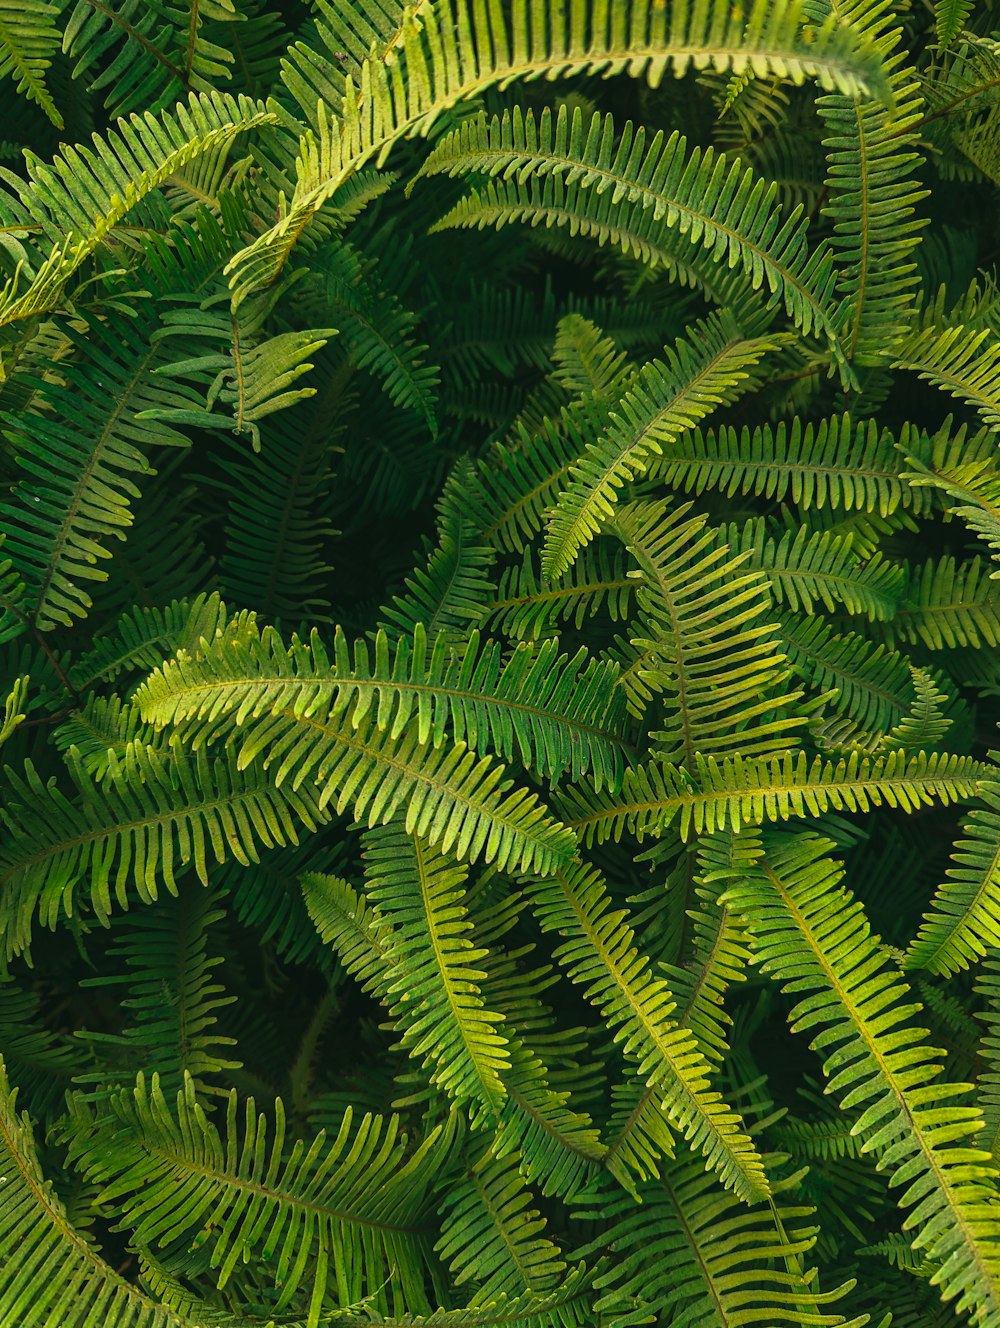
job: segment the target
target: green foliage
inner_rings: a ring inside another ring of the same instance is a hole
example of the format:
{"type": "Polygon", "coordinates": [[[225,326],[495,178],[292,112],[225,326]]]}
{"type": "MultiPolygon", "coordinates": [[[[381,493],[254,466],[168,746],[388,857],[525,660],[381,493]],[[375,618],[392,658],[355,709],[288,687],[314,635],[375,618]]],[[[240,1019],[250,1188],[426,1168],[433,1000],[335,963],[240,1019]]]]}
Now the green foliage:
{"type": "Polygon", "coordinates": [[[939,1328],[1000,1328],[1000,595],[1000,292],[993,219],[1000,172],[1000,35],[993,6],[969,0],[895,6],[884,0],[295,0],[0,0],[0,83],[7,91],[0,177],[0,747],[0,1328],[939,1328]]]}

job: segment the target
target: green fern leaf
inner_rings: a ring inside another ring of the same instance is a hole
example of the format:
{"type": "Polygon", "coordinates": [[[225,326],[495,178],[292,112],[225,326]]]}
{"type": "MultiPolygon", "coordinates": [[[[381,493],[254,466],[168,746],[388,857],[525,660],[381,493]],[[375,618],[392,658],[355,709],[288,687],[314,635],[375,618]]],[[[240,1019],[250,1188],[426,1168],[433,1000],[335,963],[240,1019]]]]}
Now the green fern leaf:
{"type": "Polygon", "coordinates": [[[78,1124],[71,1148],[72,1159],[114,1204],[136,1244],[154,1250],[203,1233],[211,1245],[210,1264],[221,1287],[246,1258],[263,1258],[278,1290],[277,1312],[290,1303],[300,1284],[311,1283],[308,1328],[316,1328],[327,1287],[348,1304],[370,1295],[385,1308],[383,1288],[391,1274],[413,1306],[426,1306],[422,1283],[429,1255],[423,1230],[430,1191],[450,1145],[449,1130],[435,1129],[410,1153],[397,1118],[364,1117],[356,1123],[348,1110],[334,1139],[295,1140],[285,1153],[285,1119],[281,1099],[275,1101],[273,1132],[250,1098],[240,1104],[234,1091],[227,1097],[225,1122],[220,1131],[199,1106],[188,1078],[171,1111],[155,1075],[148,1085],[141,1073],[133,1090],[115,1092],[97,1115],[77,1097],[73,1108],[78,1124]]]}
{"type": "Polygon", "coordinates": [[[766,842],[767,854],[729,886],[725,897],[744,915],[762,966],[798,998],[788,1018],[794,1031],[812,1030],[814,1048],[824,1056],[830,1091],[839,1095],[844,1110],[863,1108],[853,1127],[867,1152],[875,1152],[893,1187],[906,1186],[899,1203],[910,1210],[904,1228],[915,1231],[914,1248],[935,1264],[935,1280],[945,1301],[955,1300],[957,1311],[972,1309],[978,1324],[1000,1323],[1000,1205],[989,1157],[970,1143],[983,1123],[978,1109],[961,1101],[969,1086],[940,1081],[939,1050],[925,1045],[926,1030],[912,1027],[910,1020],[922,1008],[907,998],[910,990],[871,934],[862,906],[840,885],[843,872],[827,855],[833,844],[811,835],[777,836],[766,842]]]}
{"type": "Polygon", "coordinates": [[[640,837],[659,834],[676,821],[682,837],[725,829],[839,810],[862,811],[881,805],[910,809],[940,800],[945,804],[978,796],[982,781],[991,777],[990,767],[969,757],[941,754],[909,756],[902,752],[871,758],[855,752],[837,762],[807,757],[805,752],[760,759],[696,757],[690,771],[667,764],[655,764],[627,771],[620,796],[615,800],[568,793],[561,801],[564,820],[587,844],[621,838],[625,830],[640,837]]]}
{"type": "Polygon", "coordinates": [[[52,1328],[104,1328],[112,1322],[121,1328],[195,1328],[192,1323],[151,1300],[119,1275],[101,1256],[91,1239],[72,1224],[64,1207],[43,1174],[27,1113],[17,1114],[15,1107],[16,1092],[9,1087],[6,1069],[0,1057],[0,1165],[4,1179],[0,1185],[0,1222],[6,1251],[19,1250],[18,1258],[5,1257],[0,1266],[0,1302],[8,1320],[52,1328]]]}
{"type": "Polygon", "coordinates": [[[964,837],[956,842],[947,881],[941,885],[906,956],[906,968],[922,968],[947,976],[976,962],[1000,942],[1000,787],[993,783],[983,783],[979,796],[984,805],[969,812],[962,826],[964,837]]]}
{"type": "Polygon", "coordinates": [[[559,653],[555,641],[517,646],[505,663],[498,643],[482,642],[475,631],[461,649],[452,648],[445,632],[429,641],[422,627],[392,646],[383,631],[375,635],[371,650],[363,640],[352,647],[338,628],[329,652],[315,631],[306,644],[295,637],[288,648],[274,629],[251,624],[206,644],[194,660],[182,652],[148,679],[137,695],[145,716],[159,726],[197,719],[204,739],[211,740],[231,723],[289,709],[304,720],[324,711],[335,721],[349,711],[351,728],[358,730],[369,716],[394,741],[412,733],[419,744],[440,748],[448,736],[476,751],[521,761],[554,782],[564,771],[576,780],[589,772],[596,787],[620,782],[623,754],[616,733],[622,712],[615,665],[589,660],[583,648],[572,659],[559,653]]]}
{"type": "Polygon", "coordinates": [[[467,873],[394,824],[368,832],[365,845],[367,894],[389,926],[384,950],[386,969],[380,984],[391,1013],[403,1027],[402,1043],[431,1070],[431,1080],[458,1101],[469,1100],[494,1114],[504,1094],[503,1077],[510,1063],[501,1017],[484,1008],[479,986],[486,975],[479,966],[489,953],[467,936],[472,927],[461,899],[467,873]]]}
{"type": "Polygon", "coordinates": [[[59,12],[58,7],[41,0],[4,0],[0,5],[0,76],[16,79],[17,92],[37,104],[57,129],[64,128],[63,119],[46,85],[46,73],[60,42],[60,35],[55,25],[59,12]]]}
{"type": "Polygon", "coordinates": [[[645,471],[650,455],[659,455],[684,429],[689,428],[715,406],[730,401],[752,381],[752,370],[774,341],[744,339],[734,324],[724,317],[696,324],[689,336],[678,341],[663,361],[653,361],[642,370],[634,388],[624,396],[611,414],[611,423],[603,437],[590,445],[574,467],[552,513],[543,554],[543,570],[550,580],[563,574],[612,515],[622,485],[645,471]]]}
{"type": "Polygon", "coordinates": [[[687,1137],[725,1184],[749,1202],[768,1193],[758,1154],[742,1129],[740,1119],[708,1085],[709,1066],[690,1031],[679,1028],[673,1016],[676,1004],[665,982],[651,973],[648,959],[635,949],[633,932],[625,911],[612,910],[603,881],[594,868],[576,863],[530,885],[529,898],[542,926],[568,938],[555,952],[574,982],[585,986],[587,998],[597,1005],[626,1055],[638,1064],[637,1072],[662,1098],[662,1110],[673,1126],[687,1137]]]}

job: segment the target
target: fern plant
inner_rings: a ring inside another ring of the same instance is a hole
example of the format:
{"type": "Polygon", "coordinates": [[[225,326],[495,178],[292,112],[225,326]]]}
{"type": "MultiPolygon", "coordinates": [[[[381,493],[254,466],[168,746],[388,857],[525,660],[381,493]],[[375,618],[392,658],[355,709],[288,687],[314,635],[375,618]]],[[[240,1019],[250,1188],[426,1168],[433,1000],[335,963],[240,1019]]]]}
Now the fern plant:
{"type": "Polygon", "coordinates": [[[0,834],[0,1328],[780,1328],[1000,1328],[1000,782],[993,730],[1000,716],[1000,301],[991,209],[1000,172],[1000,34],[991,5],[969,0],[892,7],[887,0],[573,0],[76,0],[0,5],[0,74],[9,109],[0,144],[0,654],[4,663],[0,834]]]}

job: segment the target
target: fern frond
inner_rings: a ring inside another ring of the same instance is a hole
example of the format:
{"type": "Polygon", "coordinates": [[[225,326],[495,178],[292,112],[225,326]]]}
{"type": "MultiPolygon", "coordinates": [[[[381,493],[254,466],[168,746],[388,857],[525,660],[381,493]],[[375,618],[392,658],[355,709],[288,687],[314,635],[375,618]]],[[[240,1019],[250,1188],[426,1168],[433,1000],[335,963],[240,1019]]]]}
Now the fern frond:
{"type": "Polygon", "coordinates": [[[795,0],[777,9],[765,0],[754,0],[748,12],[735,16],[719,11],[704,1],[668,12],[643,6],[602,4],[595,10],[567,10],[549,0],[516,0],[509,13],[482,0],[449,0],[439,5],[421,7],[419,18],[407,24],[388,64],[374,52],[347,84],[334,119],[328,119],[323,98],[316,101],[315,131],[304,135],[296,165],[296,187],[277,222],[234,256],[228,267],[235,304],[278,278],[299,235],[343,182],[372,158],[381,164],[394,144],[407,135],[426,134],[444,110],[511,78],[565,77],[574,74],[627,72],[657,85],[669,69],[679,77],[694,63],[722,69],[771,71],[799,82],[810,76],[851,96],[866,89],[880,94],[885,86],[878,60],[859,47],[849,29],[832,20],[804,34],[804,12],[795,0]]]}
{"type": "Polygon", "coordinates": [[[127,989],[119,1004],[129,1022],[122,1034],[89,1032],[84,1036],[103,1060],[100,1070],[76,1080],[100,1085],[101,1094],[111,1085],[131,1087],[135,1081],[135,1065],[141,1065],[147,1073],[157,1073],[164,1092],[174,1096],[189,1075],[196,1097],[213,1090],[220,1077],[240,1065],[224,1054],[236,1041],[216,1031],[216,1011],[234,1002],[212,973],[221,961],[208,955],[209,933],[226,916],[217,897],[200,887],[183,891],[164,909],[145,909],[119,929],[119,941],[110,951],[122,964],[118,973],[83,979],[82,987],[127,989]]]}
{"type": "Polygon", "coordinates": [[[486,975],[480,965],[490,954],[467,935],[472,929],[462,897],[466,872],[393,823],[367,833],[364,851],[367,883],[366,894],[388,925],[384,954],[386,969],[380,981],[383,998],[403,1031],[402,1044],[430,1070],[430,1080],[459,1102],[468,1101],[494,1115],[504,1095],[503,1077],[510,1064],[507,1041],[502,1030],[502,1017],[484,1007],[480,986],[486,975]]]}
{"type": "Polygon", "coordinates": [[[850,613],[881,621],[892,619],[900,602],[906,581],[906,569],[888,562],[877,552],[860,564],[851,538],[801,525],[779,537],[769,534],[764,518],[750,520],[740,529],[732,525],[723,532],[732,551],[746,555],[746,566],[765,572],[776,602],[799,614],[812,615],[818,603],[833,613],[842,605],[850,613]]]}
{"type": "Polygon", "coordinates": [[[914,570],[904,596],[892,620],[889,635],[910,642],[919,642],[933,651],[959,646],[992,647],[1000,643],[1000,588],[989,576],[988,567],[977,557],[961,563],[948,555],[935,560],[930,560],[914,570]]]}
{"type": "Polygon", "coordinates": [[[538,1293],[530,1292],[512,1297],[497,1295],[485,1303],[478,1302],[466,1308],[435,1311],[427,1315],[408,1315],[385,1317],[371,1310],[347,1311],[338,1316],[343,1328],[587,1328],[594,1322],[592,1276],[585,1268],[564,1272],[558,1291],[538,1293]]]}
{"type": "Polygon", "coordinates": [[[597,441],[590,443],[572,470],[551,514],[543,554],[543,569],[549,580],[562,575],[612,516],[620,488],[646,470],[651,455],[659,455],[680,433],[702,419],[715,406],[732,401],[752,380],[752,370],[775,342],[761,338],[746,340],[729,317],[719,316],[694,325],[689,334],[667,350],[665,359],[646,364],[632,389],[614,406],[609,427],[597,441]]]}
{"type": "Polygon", "coordinates": [[[46,84],[46,74],[61,39],[56,24],[60,12],[58,7],[41,0],[4,0],[0,5],[0,78],[16,79],[16,92],[37,104],[57,129],[64,128],[63,119],[46,84]]]}
{"type": "Polygon", "coordinates": [[[935,14],[935,24],[939,47],[946,48],[954,41],[974,7],[974,0],[935,0],[934,8],[935,14]]]}
{"type": "Polygon", "coordinates": [[[231,0],[78,0],[68,18],[63,39],[64,49],[75,62],[74,77],[90,77],[89,91],[105,91],[105,103],[112,116],[135,110],[160,110],[175,103],[188,89],[207,91],[218,78],[229,78],[232,61],[230,24],[238,15],[231,0]],[[226,28],[214,30],[222,40],[211,40],[205,30],[205,19],[226,22],[226,28]]]}
{"type": "Polygon", "coordinates": [[[430,640],[419,624],[412,637],[391,644],[383,631],[376,634],[371,646],[361,640],[351,646],[338,628],[329,652],[315,631],[306,643],[294,638],[287,648],[275,630],[248,625],[206,644],[194,660],[181,653],[146,681],[138,694],[143,713],[159,726],[198,719],[203,740],[211,740],[231,724],[287,710],[306,720],[323,711],[333,721],[349,714],[349,729],[358,730],[369,716],[393,741],[413,733],[419,744],[440,748],[448,736],[485,755],[488,749],[505,760],[516,759],[553,781],[564,772],[575,780],[589,773],[597,787],[620,782],[623,748],[617,735],[622,711],[615,664],[589,659],[582,647],[573,658],[559,654],[556,641],[519,645],[504,663],[500,646],[473,633],[461,650],[451,646],[445,632],[430,640]]]}
{"type": "Polygon", "coordinates": [[[488,1304],[498,1296],[515,1297],[527,1290],[538,1294],[557,1288],[567,1269],[558,1247],[544,1234],[546,1223],[537,1210],[528,1207],[533,1198],[518,1169],[517,1155],[498,1159],[487,1154],[448,1190],[442,1216],[442,1234],[434,1249],[448,1264],[455,1284],[476,1283],[475,1302],[488,1304]]]}
{"type": "MultiPolygon", "coordinates": [[[[303,666],[317,677],[329,672],[326,654],[315,639],[309,647],[298,642],[287,653],[273,630],[248,628],[245,641],[220,639],[196,662],[181,657],[155,673],[140,690],[142,715],[159,727],[182,725],[185,742],[200,750],[221,738],[238,745],[237,769],[258,768],[275,788],[317,787],[320,809],[332,802],[341,813],[349,806],[357,820],[370,826],[387,823],[405,805],[407,832],[426,836],[433,845],[469,861],[480,856],[499,865],[533,863],[543,871],[572,853],[573,837],[549,818],[537,797],[503,779],[504,767],[460,741],[445,742],[424,708],[421,726],[399,730],[388,725],[381,706],[369,709],[379,689],[366,689],[352,678],[303,687],[296,674],[303,666]]],[[[479,737],[475,714],[460,703],[446,710],[453,720],[457,710],[470,741],[479,737]]],[[[520,727],[498,710],[495,722],[510,732],[512,745],[520,727]]],[[[412,713],[413,692],[408,702],[394,703],[394,715],[412,713]]],[[[395,693],[390,672],[384,669],[387,694],[395,693]]],[[[350,658],[341,648],[340,666],[350,658]]],[[[439,667],[446,662],[443,649],[438,655],[439,667]]],[[[399,656],[409,662],[409,650],[399,656]]]]}
{"type": "Polygon", "coordinates": [[[273,122],[274,116],[246,97],[234,98],[215,92],[192,96],[171,114],[120,119],[104,138],[93,135],[93,147],[69,146],[48,165],[33,157],[28,161],[26,181],[7,171],[0,172],[8,196],[0,199],[0,211],[7,225],[13,211],[29,208],[33,223],[52,246],[25,289],[16,275],[0,291],[0,326],[29,318],[56,307],[71,276],[140,201],[164,184],[175,171],[200,155],[252,128],[273,122]]]}
{"type": "Polygon", "coordinates": [[[822,1292],[813,1271],[805,1269],[803,1257],[814,1246],[816,1226],[804,1225],[814,1210],[790,1203],[785,1196],[792,1187],[787,1177],[772,1180],[775,1197],[770,1203],[743,1208],[686,1153],[668,1166],[659,1182],[645,1184],[640,1188],[641,1204],[605,1186],[596,1196],[604,1202],[590,1211],[613,1223],[600,1242],[611,1247],[611,1268],[594,1280],[602,1294],[595,1307],[611,1328],[667,1318],[688,1328],[713,1328],[722,1324],[786,1324],[809,1328],[863,1328],[867,1315],[848,1320],[833,1307],[853,1285],[853,1281],[822,1292]]]}
{"type": "Polygon", "coordinates": [[[639,837],[658,835],[676,821],[682,837],[725,829],[840,810],[861,811],[884,805],[908,810],[941,800],[945,805],[977,796],[983,780],[991,778],[990,767],[969,757],[946,754],[915,755],[897,753],[871,758],[854,752],[836,761],[808,757],[804,751],[755,760],[732,756],[721,759],[696,755],[690,770],[660,763],[626,771],[621,794],[615,800],[567,793],[560,803],[564,822],[581,836],[585,844],[619,839],[626,830],[639,837]]]}
{"type": "MultiPolygon", "coordinates": [[[[74,663],[70,671],[71,681],[81,693],[114,680],[124,671],[149,673],[168,657],[180,651],[195,652],[202,637],[211,643],[229,622],[228,610],[217,593],[199,595],[190,600],[174,600],[163,609],[136,607],[131,608],[102,632],[89,650],[74,663]]],[[[250,616],[237,616],[235,623],[253,621],[250,616]]]]}
{"type": "Polygon", "coordinates": [[[970,1142],[983,1124],[978,1109],[963,1102],[969,1086],[940,1081],[939,1050],[925,1045],[926,1030],[911,1026],[921,1007],[907,999],[909,989],[872,934],[862,906],[841,885],[842,869],[826,855],[834,845],[813,835],[777,836],[766,842],[766,855],[730,885],[725,896],[744,916],[762,966],[798,998],[788,1018],[794,1031],[812,1030],[812,1047],[824,1056],[830,1091],[839,1095],[844,1110],[863,1108],[853,1127],[889,1174],[889,1185],[906,1187],[898,1202],[909,1211],[903,1227],[916,1232],[912,1246],[935,1264],[934,1280],[946,1301],[955,1299],[957,1311],[972,1310],[979,1325],[1000,1323],[1000,1202],[989,1157],[970,1142]]]}
{"type": "Polygon", "coordinates": [[[915,185],[912,175],[917,162],[918,128],[923,107],[905,43],[906,35],[891,4],[870,0],[838,0],[815,6],[820,14],[834,12],[880,55],[892,90],[892,105],[836,94],[818,99],[817,107],[827,131],[828,164],[824,212],[832,225],[832,243],[840,261],[836,293],[842,305],[835,323],[848,361],[860,365],[886,364],[892,347],[911,326],[917,281],[913,256],[924,222],[915,216],[916,207],[930,192],[915,185]]]}
{"type": "Polygon", "coordinates": [[[485,543],[465,509],[465,486],[460,469],[446,485],[438,504],[437,538],[435,545],[425,541],[424,554],[405,583],[404,594],[395,596],[379,613],[379,625],[395,640],[423,626],[431,636],[442,630],[464,635],[479,622],[495,591],[489,575],[495,559],[495,550],[485,543]]]}
{"type": "Polygon", "coordinates": [[[32,408],[8,416],[8,436],[14,447],[21,478],[0,507],[0,522],[7,534],[6,547],[27,587],[21,606],[41,631],[69,625],[89,612],[92,602],[88,585],[108,578],[98,563],[111,557],[108,543],[125,539],[133,518],[131,504],[141,495],[137,482],[153,473],[145,454],[148,447],[187,445],[187,438],[168,426],[145,423],[139,418],[147,405],[161,398],[152,376],[157,353],[148,343],[150,320],[131,321],[117,314],[71,337],[77,356],[61,363],[62,383],[38,383],[32,408]]]}
{"type": "Polygon", "coordinates": [[[431,154],[420,173],[477,174],[502,177],[459,202],[435,226],[498,226],[517,220],[569,225],[572,233],[586,233],[650,261],[689,257],[700,248],[740,269],[753,291],[766,286],[768,307],[781,305],[804,333],[819,331],[835,341],[828,306],[833,278],[830,257],[825,247],[810,255],[800,209],[786,218],[775,205],[775,185],[768,185],[740,160],[732,161],[712,149],[688,151],[685,136],[656,134],[647,145],[645,130],[628,122],[619,133],[610,115],[595,114],[586,127],[579,106],[571,114],[563,104],[554,122],[548,109],[538,118],[517,108],[501,118],[468,120],[431,154]]]}
{"type": "Polygon", "coordinates": [[[14,795],[2,814],[11,833],[0,857],[0,883],[6,902],[2,924],[3,946],[9,958],[29,946],[34,916],[51,928],[59,917],[85,911],[80,887],[86,888],[86,905],[105,926],[115,904],[125,910],[135,896],[146,903],[156,899],[161,886],[175,895],[177,875],[190,867],[205,884],[211,865],[232,857],[245,864],[259,859],[260,849],[296,841],[300,827],[311,830],[326,817],[312,787],[278,789],[257,769],[242,771],[226,756],[210,759],[204,749],[190,755],[175,739],[165,751],[131,742],[120,759],[112,750],[103,781],[96,785],[71,750],[68,764],[78,795],[71,799],[28,766],[23,778],[8,770],[8,781],[14,795]]]}
{"type": "Polygon", "coordinates": [[[125,1328],[194,1328],[194,1324],[156,1303],[126,1281],[101,1256],[93,1242],[70,1221],[64,1207],[43,1174],[27,1113],[16,1114],[16,1090],[11,1091],[5,1067],[0,1057],[0,1167],[4,1176],[0,1189],[0,1220],[6,1250],[19,1249],[18,1258],[6,1257],[0,1264],[0,1303],[9,1322],[33,1322],[40,1328],[104,1328],[111,1321],[125,1328]]]}
{"type": "Polygon", "coordinates": [[[641,616],[633,628],[635,644],[645,651],[641,671],[644,687],[664,694],[663,729],[654,733],[657,756],[679,763],[693,763],[696,754],[738,748],[750,756],[793,745],[796,722],[783,716],[781,687],[787,675],[775,626],[771,622],[767,582],[759,572],[744,569],[745,555],[732,555],[703,517],[690,517],[688,504],[674,510],[653,503],[628,505],[617,517],[617,530],[638,565],[636,600],[641,616]]]}
{"type": "Polygon", "coordinates": [[[557,418],[548,416],[532,431],[519,422],[512,442],[495,448],[478,466],[476,491],[473,496],[476,523],[485,541],[509,552],[523,552],[528,542],[544,528],[545,518],[580,457],[608,425],[610,408],[634,376],[626,372],[616,380],[608,394],[585,396],[563,408],[557,418]]]}
{"type": "Polygon", "coordinates": [[[878,427],[874,420],[854,420],[845,415],[822,420],[818,425],[795,418],[790,422],[736,429],[728,426],[715,430],[691,429],[675,440],[668,453],[650,463],[648,478],[696,496],[715,489],[728,497],[753,494],[779,503],[788,499],[804,510],[872,511],[886,517],[901,507],[921,507],[920,496],[910,487],[901,448],[914,446],[924,436],[910,425],[900,431],[898,448],[893,434],[878,427]]]}
{"type": "MultiPolygon", "coordinates": [[[[1000,473],[992,456],[977,457],[970,446],[971,454],[963,461],[957,455],[951,465],[947,462],[930,467],[922,465],[914,458],[907,459],[915,469],[905,475],[907,482],[914,487],[931,487],[946,495],[949,500],[948,510],[964,522],[988,547],[993,562],[1000,562],[1000,473]]],[[[991,453],[995,445],[991,434],[989,440],[991,453]]],[[[992,573],[993,578],[1000,576],[998,569],[992,573]]]]}
{"type": "Polygon", "coordinates": [[[277,1098],[272,1127],[250,1098],[241,1103],[234,1090],[228,1097],[224,1124],[218,1129],[197,1102],[190,1078],[176,1096],[176,1108],[169,1107],[155,1074],[149,1084],[141,1073],[133,1090],[115,1092],[97,1114],[77,1098],[73,1107],[79,1123],[70,1150],[73,1161],[101,1190],[138,1246],[155,1249],[200,1237],[210,1243],[210,1265],[221,1288],[245,1259],[262,1258],[277,1290],[276,1312],[289,1305],[300,1285],[308,1286],[310,1297],[309,1328],[316,1328],[326,1293],[351,1304],[371,1294],[383,1307],[390,1272],[411,1305],[426,1307],[423,1279],[429,1253],[423,1228],[436,1175],[447,1154],[450,1130],[437,1128],[409,1152],[398,1119],[368,1115],[356,1123],[349,1109],[334,1139],[292,1140],[286,1152],[284,1108],[277,1098]]]}
{"type": "Polygon", "coordinates": [[[488,624],[516,640],[539,641],[557,630],[561,622],[567,621],[578,630],[597,613],[604,613],[614,622],[626,619],[636,587],[636,579],[628,567],[624,550],[596,542],[584,550],[564,575],[552,581],[540,575],[531,550],[526,548],[522,562],[505,570],[488,611],[488,624]]]}
{"type": "Polygon", "coordinates": [[[742,1128],[740,1118],[709,1085],[709,1066],[690,1031],[680,1028],[673,1016],[677,1004],[665,982],[651,972],[649,961],[634,945],[634,934],[625,910],[613,910],[602,878],[596,870],[578,862],[531,883],[527,894],[543,928],[568,938],[554,952],[573,981],[586,987],[586,995],[599,1009],[627,1057],[638,1064],[637,1074],[655,1090],[667,1119],[705,1156],[706,1166],[718,1173],[723,1182],[748,1202],[769,1193],[759,1156],[742,1128]]]}
{"type": "Polygon", "coordinates": [[[1000,786],[986,781],[979,791],[979,799],[983,804],[968,813],[962,825],[963,837],[956,842],[946,880],[939,888],[915,938],[908,949],[905,962],[907,968],[922,968],[947,976],[975,963],[1000,942],[1000,786]]]}
{"type": "Polygon", "coordinates": [[[990,327],[977,328],[964,325],[944,326],[933,324],[917,329],[894,348],[894,368],[911,371],[942,391],[971,405],[991,428],[1000,427],[1000,341],[990,327]]]}

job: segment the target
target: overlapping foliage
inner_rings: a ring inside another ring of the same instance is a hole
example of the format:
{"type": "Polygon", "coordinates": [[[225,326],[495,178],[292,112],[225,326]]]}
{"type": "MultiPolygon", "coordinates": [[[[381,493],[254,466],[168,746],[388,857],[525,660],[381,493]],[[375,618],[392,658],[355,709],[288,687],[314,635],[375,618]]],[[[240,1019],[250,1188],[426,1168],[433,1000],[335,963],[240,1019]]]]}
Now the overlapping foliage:
{"type": "Polygon", "coordinates": [[[286,0],[0,0],[0,74],[7,97],[0,181],[0,650],[4,666],[0,864],[0,1328],[633,1328],[1000,1327],[1000,661],[1000,311],[994,230],[1000,167],[1000,31],[989,3],[868,0],[286,0]]]}

